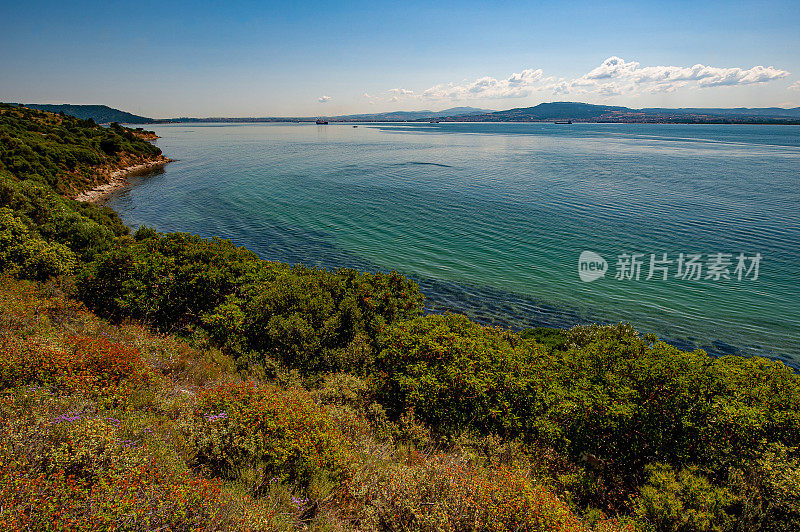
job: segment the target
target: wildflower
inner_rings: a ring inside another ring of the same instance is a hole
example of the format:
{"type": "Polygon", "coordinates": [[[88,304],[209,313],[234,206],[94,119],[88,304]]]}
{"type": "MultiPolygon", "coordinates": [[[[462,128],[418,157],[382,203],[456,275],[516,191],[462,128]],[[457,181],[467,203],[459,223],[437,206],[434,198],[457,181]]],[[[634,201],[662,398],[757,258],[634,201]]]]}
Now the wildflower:
{"type": "Polygon", "coordinates": [[[63,414],[59,416],[52,421],[51,422],[52,425],[57,424],[63,422],[74,422],[82,419],[82,415],[80,414],[71,415],[67,414],[63,414]]]}
{"type": "Polygon", "coordinates": [[[210,421],[216,421],[220,419],[223,419],[227,418],[227,413],[224,411],[219,412],[221,413],[215,414],[211,414],[207,416],[207,420],[210,421]]]}
{"type": "Polygon", "coordinates": [[[297,506],[298,510],[302,508],[304,505],[308,503],[308,499],[306,498],[292,497],[291,499],[292,503],[293,503],[297,506]]]}

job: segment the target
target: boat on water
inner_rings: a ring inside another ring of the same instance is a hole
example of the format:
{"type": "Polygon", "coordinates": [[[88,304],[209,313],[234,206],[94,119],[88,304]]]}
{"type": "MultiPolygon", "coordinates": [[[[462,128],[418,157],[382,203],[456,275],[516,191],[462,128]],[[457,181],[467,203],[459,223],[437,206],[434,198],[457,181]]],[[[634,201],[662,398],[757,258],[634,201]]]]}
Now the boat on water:
{"type": "Polygon", "coordinates": [[[328,121],[323,119],[324,118],[317,118],[316,123],[318,125],[327,125],[328,123],[328,121]]]}
{"type": "Polygon", "coordinates": [[[558,120],[554,121],[554,124],[572,124],[572,121],[570,120],[558,120]]]}
{"type": "Polygon", "coordinates": [[[430,118],[429,123],[434,124],[436,124],[440,122],[439,120],[435,119],[431,119],[430,118]]]}

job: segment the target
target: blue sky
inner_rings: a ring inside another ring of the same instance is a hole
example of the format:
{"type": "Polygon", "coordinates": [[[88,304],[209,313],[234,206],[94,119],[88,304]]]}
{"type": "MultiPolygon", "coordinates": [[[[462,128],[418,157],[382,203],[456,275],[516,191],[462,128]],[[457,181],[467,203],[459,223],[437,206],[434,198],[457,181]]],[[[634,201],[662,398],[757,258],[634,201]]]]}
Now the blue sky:
{"type": "Polygon", "coordinates": [[[149,116],[265,116],[326,115],[406,109],[438,109],[466,105],[496,109],[527,106],[547,101],[581,101],[633,106],[800,106],[800,2],[344,2],[73,2],[0,2],[0,100],[33,103],[101,103],[149,116]]]}

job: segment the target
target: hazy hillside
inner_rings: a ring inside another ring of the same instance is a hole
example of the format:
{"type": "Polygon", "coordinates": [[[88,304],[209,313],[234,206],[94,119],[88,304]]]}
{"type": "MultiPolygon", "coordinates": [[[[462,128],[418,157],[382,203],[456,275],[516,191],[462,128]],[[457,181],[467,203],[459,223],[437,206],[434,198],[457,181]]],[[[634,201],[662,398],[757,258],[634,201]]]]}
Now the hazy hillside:
{"type": "Polygon", "coordinates": [[[467,116],[479,114],[495,113],[491,110],[468,107],[455,107],[439,111],[424,110],[418,111],[399,111],[380,113],[345,115],[333,117],[332,120],[355,121],[381,121],[426,120],[434,118],[457,116],[467,116]]]}
{"type": "Polygon", "coordinates": [[[68,115],[83,119],[92,119],[99,124],[104,124],[113,122],[131,124],[141,124],[154,123],[154,119],[137,115],[116,109],[103,105],[83,105],[61,104],[25,104],[26,107],[56,113],[62,112],[68,115]]]}
{"type": "Polygon", "coordinates": [[[800,107],[786,109],[786,108],[771,107],[769,108],[676,108],[672,109],[668,108],[644,108],[640,111],[652,114],[660,113],[709,115],[729,117],[742,117],[776,119],[784,118],[791,119],[800,119],[800,107]]]}

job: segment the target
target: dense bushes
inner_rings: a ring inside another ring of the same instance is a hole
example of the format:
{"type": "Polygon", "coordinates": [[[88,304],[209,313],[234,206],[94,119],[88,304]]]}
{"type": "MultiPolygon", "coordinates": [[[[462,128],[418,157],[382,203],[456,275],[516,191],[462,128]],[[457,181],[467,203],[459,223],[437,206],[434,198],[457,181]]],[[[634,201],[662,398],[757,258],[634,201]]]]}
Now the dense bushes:
{"type": "Polygon", "coordinates": [[[506,332],[480,327],[459,316],[429,316],[393,325],[382,340],[383,349],[376,359],[375,392],[395,418],[408,409],[442,435],[452,435],[464,430],[519,436],[538,446],[552,447],[584,467],[588,477],[572,488],[586,501],[614,508],[626,508],[630,497],[645,482],[647,465],[663,461],[679,468],[694,465],[705,467],[714,482],[725,483],[731,468],[748,469],[774,442],[789,446],[795,458],[800,440],[800,378],[783,364],[760,358],[723,357],[713,358],[700,351],[689,353],[639,335],[629,326],[575,328],[567,334],[566,350],[545,351],[506,332]]]}
{"type": "Polygon", "coordinates": [[[177,330],[200,324],[200,317],[225,301],[226,297],[235,294],[248,276],[254,274],[260,263],[255,254],[222,240],[208,241],[191,235],[175,233],[138,240],[129,239],[119,242],[115,248],[101,257],[84,271],[79,279],[81,296],[88,306],[117,321],[129,317],[138,319],[159,330],[177,330]]]}
{"type": "Polygon", "coordinates": [[[391,327],[381,339],[382,350],[377,357],[373,375],[375,392],[392,416],[397,417],[407,410],[412,410],[417,418],[434,428],[439,434],[454,435],[462,431],[477,430],[485,433],[494,432],[514,437],[523,431],[529,404],[536,400],[528,386],[533,380],[529,373],[532,359],[542,355],[539,347],[511,333],[483,327],[460,315],[434,315],[403,322],[391,327]]]}
{"type": "Polygon", "coordinates": [[[76,262],[74,255],[68,247],[60,243],[46,241],[30,231],[24,224],[20,218],[16,217],[10,209],[0,207],[0,270],[20,278],[43,280],[53,277],[70,274],[75,266],[76,262]]]}
{"type": "Polygon", "coordinates": [[[733,518],[730,512],[735,499],[733,493],[727,488],[714,485],[694,467],[683,469],[677,474],[666,464],[653,464],[646,469],[649,474],[647,484],[642,487],[635,508],[637,514],[660,531],[703,530],[728,530],[732,528],[733,518]]]}
{"type": "Polygon", "coordinates": [[[84,263],[90,261],[99,254],[109,249],[117,236],[127,234],[128,230],[111,209],[65,199],[43,185],[33,181],[17,181],[0,170],[0,208],[9,209],[30,234],[38,237],[52,244],[62,244],[75,254],[76,259],[84,263]]]}
{"type": "Polygon", "coordinates": [[[210,241],[186,234],[161,234],[141,229],[134,238],[122,241],[83,272],[78,282],[83,300],[93,309],[115,320],[130,317],[141,320],[160,330],[177,330],[204,327],[214,342],[245,362],[260,362],[272,358],[305,372],[331,370],[361,371],[370,358],[374,339],[383,325],[420,313],[422,297],[416,285],[397,274],[366,274],[349,270],[329,271],[262,261],[249,251],[217,238],[210,241]]]}
{"type": "Polygon", "coordinates": [[[395,273],[361,273],[343,268],[335,272],[300,266],[289,268],[283,265],[272,264],[247,286],[243,296],[230,299],[203,317],[204,323],[220,344],[240,350],[266,354],[306,373],[326,371],[349,371],[360,374],[370,367],[375,338],[385,325],[421,312],[422,297],[414,283],[395,273]]]}

